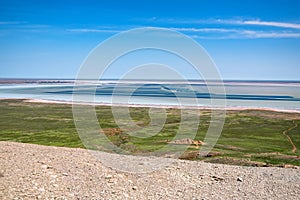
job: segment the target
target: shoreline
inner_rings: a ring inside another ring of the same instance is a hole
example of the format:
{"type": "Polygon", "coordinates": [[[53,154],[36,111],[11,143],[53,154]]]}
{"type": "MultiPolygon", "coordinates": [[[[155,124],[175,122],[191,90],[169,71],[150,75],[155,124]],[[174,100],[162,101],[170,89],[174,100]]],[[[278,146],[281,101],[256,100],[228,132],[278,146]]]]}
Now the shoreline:
{"type": "Polygon", "coordinates": [[[122,104],[98,103],[80,102],[76,102],[60,100],[50,100],[31,98],[0,98],[0,100],[23,100],[24,102],[33,103],[59,104],[76,105],[84,105],[101,106],[105,106],[126,107],[147,108],[163,108],[186,109],[211,110],[215,110],[236,111],[254,110],[261,111],[268,111],[286,113],[296,113],[300,114],[300,110],[292,110],[276,108],[251,107],[235,107],[231,106],[220,107],[198,106],[189,106],[167,105],[145,104],[122,104]]]}

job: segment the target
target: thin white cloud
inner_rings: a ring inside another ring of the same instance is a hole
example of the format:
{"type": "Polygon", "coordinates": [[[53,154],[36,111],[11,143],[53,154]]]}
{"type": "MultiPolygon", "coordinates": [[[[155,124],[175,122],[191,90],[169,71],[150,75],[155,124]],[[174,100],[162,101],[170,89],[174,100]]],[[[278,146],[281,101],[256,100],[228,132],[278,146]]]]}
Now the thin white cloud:
{"type": "MultiPolygon", "coordinates": [[[[274,31],[261,31],[249,29],[237,28],[208,28],[202,27],[204,28],[184,27],[168,27],[171,29],[177,31],[182,32],[193,38],[202,39],[246,39],[269,38],[300,38],[300,31],[283,31],[278,30],[274,31]]],[[[122,31],[122,30],[115,29],[112,27],[109,29],[67,29],[68,32],[83,33],[118,33],[122,31]]],[[[225,23],[243,23],[240,21],[228,21],[225,23]]],[[[156,28],[154,27],[142,27],[145,28],[156,28]]],[[[219,23],[224,23],[224,21],[219,21],[219,23]]]]}
{"type": "Polygon", "coordinates": [[[120,30],[106,29],[67,29],[68,32],[72,32],[85,33],[116,33],[120,32],[120,30]]]}
{"type": "MultiPolygon", "coordinates": [[[[248,25],[263,26],[274,27],[285,28],[296,29],[300,29],[300,24],[298,23],[292,23],[273,21],[261,21],[260,19],[252,20],[231,19],[230,19],[210,19],[206,21],[200,20],[202,21],[198,21],[199,24],[203,23],[204,24],[212,24],[237,25],[248,25]]],[[[193,22],[197,22],[194,20],[190,21],[193,22]]]]}
{"type": "Polygon", "coordinates": [[[249,31],[245,31],[244,34],[246,37],[251,38],[300,38],[300,33],[294,32],[265,32],[249,31]]]}
{"type": "Polygon", "coordinates": [[[210,32],[221,33],[236,32],[236,30],[234,29],[216,28],[170,28],[170,29],[178,31],[193,32],[199,32],[208,33],[210,32]]]}
{"type": "Polygon", "coordinates": [[[191,37],[199,39],[247,39],[268,38],[300,38],[300,32],[296,32],[276,31],[261,31],[245,29],[221,28],[171,28],[171,29],[185,33],[191,37]],[[210,35],[212,34],[218,34],[216,35],[210,35]]]}
{"type": "Polygon", "coordinates": [[[283,28],[300,29],[300,24],[292,23],[279,22],[271,21],[265,21],[255,20],[252,20],[248,21],[243,21],[243,24],[250,25],[267,26],[278,27],[283,28]]]}
{"type": "MultiPolygon", "coordinates": [[[[258,19],[259,20],[225,20],[219,19],[214,21],[217,23],[222,24],[240,25],[248,25],[261,26],[274,27],[283,28],[296,29],[300,29],[300,24],[298,23],[289,23],[285,22],[271,21],[262,21],[258,19]]],[[[213,21],[210,22],[213,23],[213,21]]]]}
{"type": "Polygon", "coordinates": [[[300,29],[300,24],[298,23],[292,23],[276,21],[263,21],[259,19],[251,20],[246,20],[241,18],[231,19],[185,19],[165,18],[160,18],[152,17],[154,18],[146,19],[146,21],[162,23],[179,24],[213,24],[242,25],[248,25],[265,26],[274,27],[285,28],[296,29],[300,29]]]}

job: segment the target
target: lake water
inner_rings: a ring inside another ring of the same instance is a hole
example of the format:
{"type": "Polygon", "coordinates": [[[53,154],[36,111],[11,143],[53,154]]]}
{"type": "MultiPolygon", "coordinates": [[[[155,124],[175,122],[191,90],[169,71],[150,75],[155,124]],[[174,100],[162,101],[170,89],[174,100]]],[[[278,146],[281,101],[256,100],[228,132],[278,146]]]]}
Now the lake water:
{"type": "Polygon", "coordinates": [[[184,106],[201,106],[214,107],[216,106],[212,100],[216,100],[222,101],[226,98],[226,107],[233,107],[262,108],[267,108],[300,111],[300,82],[276,81],[224,81],[224,87],[227,94],[217,93],[220,83],[209,83],[208,85],[202,81],[192,81],[188,84],[176,81],[163,82],[155,81],[126,81],[119,83],[113,80],[99,81],[101,82],[91,81],[83,81],[74,88],[74,81],[46,81],[36,80],[31,82],[25,81],[17,84],[8,82],[0,84],[0,98],[28,98],[48,100],[70,101],[90,103],[94,102],[104,104],[128,104],[151,105],[175,106],[179,105],[184,106]],[[76,99],[72,98],[75,93],[76,99]]]}

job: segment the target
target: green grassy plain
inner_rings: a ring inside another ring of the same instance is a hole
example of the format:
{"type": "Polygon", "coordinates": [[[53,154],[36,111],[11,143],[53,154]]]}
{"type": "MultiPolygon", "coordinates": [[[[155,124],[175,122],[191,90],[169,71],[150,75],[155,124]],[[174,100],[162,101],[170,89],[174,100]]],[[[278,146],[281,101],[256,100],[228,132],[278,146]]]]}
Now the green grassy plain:
{"type": "MultiPolygon", "coordinates": [[[[224,128],[217,144],[209,155],[205,157],[198,157],[199,146],[192,144],[180,158],[194,160],[202,160],[209,162],[241,165],[254,166],[267,166],[300,165],[300,114],[292,113],[283,113],[270,111],[252,110],[246,110],[242,111],[228,111],[226,117],[224,128]],[[297,149],[293,152],[292,142],[297,149]],[[282,133],[286,130],[286,136],[282,133]]],[[[0,141],[10,141],[55,146],[74,147],[85,148],[78,135],[74,124],[71,105],[63,104],[55,104],[29,103],[22,100],[0,100],[0,141]]],[[[163,147],[177,134],[186,134],[184,133],[178,133],[178,129],[181,117],[179,109],[167,109],[167,119],[165,125],[159,133],[151,137],[144,139],[133,137],[123,131],[116,125],[111,111],[111,107],[105,106],[100,106],[96,108],[98,120],[105,133],[111,142],[123,149],[134,153],[153,152],[163,147]]],[[[190,112],[200,118],[199,128],[196,136],[193,140],[199,140],[203,141],[211,118],[209,110],[191,110],[190,112]]],[[[149,108],[130,108],[130,114],[133,120],[142,127],[146,126],[151,122],[148,113],[149,108]]]]}

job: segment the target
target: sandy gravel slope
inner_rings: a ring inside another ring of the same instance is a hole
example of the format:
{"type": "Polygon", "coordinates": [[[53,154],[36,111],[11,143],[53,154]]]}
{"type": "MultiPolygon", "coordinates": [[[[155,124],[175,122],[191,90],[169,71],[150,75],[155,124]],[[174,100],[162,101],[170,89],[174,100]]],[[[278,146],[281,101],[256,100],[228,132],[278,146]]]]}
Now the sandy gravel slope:
{"type": "MultiPolygon", "coordinates": [[[[171,166],[165,167],[161,170],[145,174],[135,174],[120,172],[105,166],[86,150],[43,146],[8,142],[0,142],[0,199],[299,199],[300,193],[300,169],[266,168],[260,168],[231,166],[198,162],[177,160],[171,166]]],[[[130,162],[130,156],[127,161],[130,162]]]]}

